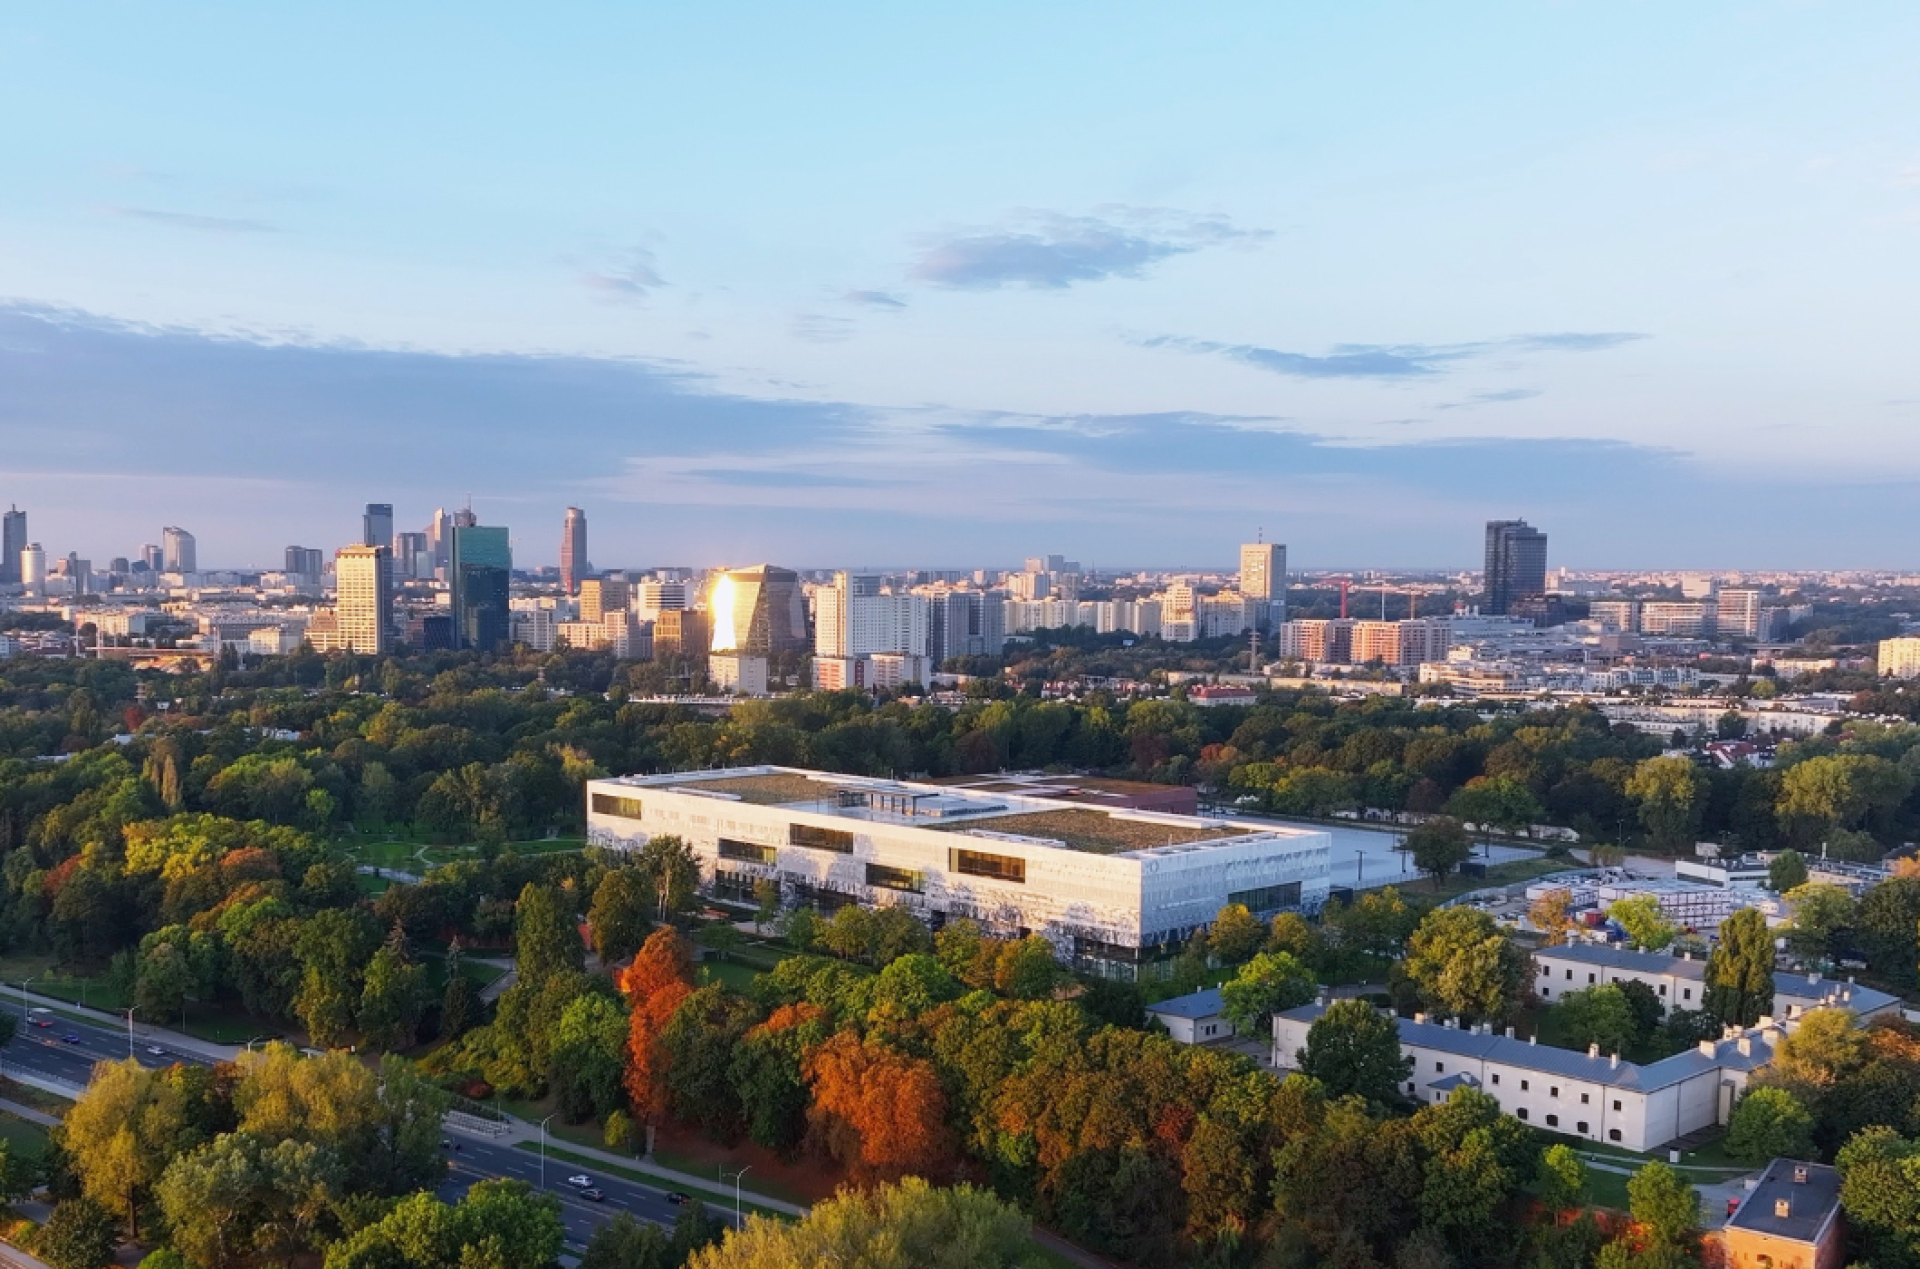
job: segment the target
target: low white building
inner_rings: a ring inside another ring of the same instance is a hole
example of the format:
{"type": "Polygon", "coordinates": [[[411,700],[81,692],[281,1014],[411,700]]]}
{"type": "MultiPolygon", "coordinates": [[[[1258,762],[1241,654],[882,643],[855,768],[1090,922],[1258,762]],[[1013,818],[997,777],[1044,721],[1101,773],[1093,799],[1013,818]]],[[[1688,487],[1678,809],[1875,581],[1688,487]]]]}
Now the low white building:
{"type": "Polygon", "coordinates": [[[1172,1039],[1183,1044],[1205,1044],[1231,1039],[1235,1032],[1223,1013],[1223,997],[1220,989],[1213,988],[1176,997],[1147,1006],[1146,1014],[1164,1025],[1172,1039]]]}
{"type": "MultiPolygon", "coordinates": [[[[1456,1087],[1474,1087],[1493,1097],[1505,1112],[1535,1127],[1644,1152],[1701,1129],[1727,1123],[1734,1104],[1754,1072],[1768,1064],[1785,1029],[1763,1017],[1760,1026],[1642,1066],[1592,1048],[1583,1053],[1543,1045],[1486,1027],[1463,1027],[1418,1016],[1397,1020],[1403,1054],[1413,1059],[1413,1070],[1401,1089],[1410,1099],[1427,1105],[1446,1101],[1456,1087]]],[[[1309,1030],[1327,1006],[1312,1004],[1274,1016],[1272,1058],[1276,1067],[1295,1068],[1309,1030]]]]}
{"type": "MultiPolygon", "coordinates": [[[[1630,981],[1641,982],[1652,988],[1664,1007],[1697,1010],[1704,1006],[1706,961],[1685,954],[1674,956],[1589,944],[1541,947],[1533,952],[1535,994],[1551,1004],[1571,991],[1630,981]]],[[[1848,1008],[1862,1021],[1901,1010],[1900,998],[1848,981],[1776,971],[1771,1016],[1790,1022],[1813,1008],[1832,1007],[1848,1008]]]]}

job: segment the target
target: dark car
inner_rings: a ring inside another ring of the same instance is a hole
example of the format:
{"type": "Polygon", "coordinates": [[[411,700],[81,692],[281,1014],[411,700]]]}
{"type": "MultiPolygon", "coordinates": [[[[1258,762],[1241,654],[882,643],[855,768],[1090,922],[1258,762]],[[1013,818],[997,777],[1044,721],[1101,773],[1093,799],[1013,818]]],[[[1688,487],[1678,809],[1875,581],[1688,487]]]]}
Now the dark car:
{"type": "Polygon", "coordinates": [[[665,1196],[667,1201],[671,1204],[679,1205],[691,1201],[691,1196],[684,1192],[676,1191],[669,1191],[665,1196]]]}
{"type": "Polygon", "coordinates": [[[68,1033],[62,1036],[63,1043],[70,1044],[77,1044],[81,1043],[81,1037],[76,1033],[68,1033]]]}
{"type": "Polygon", "coordinates": [[[590,1187],[580,1191],[579,1197],[592,1202],[603,1202],[605,1198],[604,1192],[597,1188],[590,1187]]]}

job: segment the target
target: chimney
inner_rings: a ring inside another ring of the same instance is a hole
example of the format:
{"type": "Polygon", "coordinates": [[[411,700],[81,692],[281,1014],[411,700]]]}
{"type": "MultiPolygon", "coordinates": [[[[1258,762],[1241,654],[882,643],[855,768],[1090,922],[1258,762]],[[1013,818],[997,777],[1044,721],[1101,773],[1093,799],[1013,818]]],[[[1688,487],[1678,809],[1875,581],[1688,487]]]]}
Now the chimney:
{"type": "Polygon", "coordinates": [[[1788,1198],[1777,1198],[1774,1207],[1775,1218],[1786,1219],[1791,1215],[1791,1204],[1788,1198]]]}
{"type": "Polygon", "coordinates": [[[1537,1033],[1528,1037],[1528,1044],[1532,1046],[1537,1044],[1537,1033]]]}
{"type": "Polygon", "coordinates": [[[1683,961],[1691,961],[1691,950],[1683,950],[1680,959],[1683,961]]]}
{"type": "Polygon", "coordinates": [[[1596,1041],[1595,1043],[1590,1043],[1588,1050],[1588,1056],[1591,1058],[1597,1058],[1600,1054],[1600,1047],[1596,1041]]]}
{"type": "Polygon", "coordinates": [[[1515,1029],[1511,1024],[1505,1028],[1505,1037],[1509,1039],[1515,1038],[1515,1029]]]}
{"type": "Polygon", "coordinates": [[[1857,980],[1856,976],[1852,974],[1849,974],[1847,980],[1850,985],[1856,984],[1857,980]]]}
{"type": "Polygon", "coordinates": [[[1809,1170],[1806,1164],[1795,1164],[1793,1171],[1793,1183],[1797,1185],[1806,1184],[1809,1176],[1809,1170]]]}
{"type": "Polygon", "coordinates": [[[1743,1035],[1736,1041],[1738,1051],[1743,1057],[1752,1055],[1752,1042],[1749,1036],[1743,1035]]]}
{"type": "Polygon", "coordinates": [[[1427,1015],[1423,1012],[1416,1012],[1413,1017],[1413,1021],[1417,1024],[1425,1024],[1428,1020],[1427,1015]]]}
{"type": "Polygon", "coordinates": [[[1704,1056],[1710,1058],[1717,1056],[1716,1051],[1716,1043],[1711,1040],[1701,1040],[1698,1046],[1699,1052],[1704,1056]]]}
{"type": "Polygon", "coordinates": [[[1775,1023],[1775,1019],[1770,1015],[1763,1015],[1757,1019],[1757,1027],[1761,1029],[1771,1029],[1775,1023]]]}
{"type": "Polygon", "coordinates": [[[1808,980],[1810,984],[1818,984],[1821,979],[1821,973],[1816,970],[1809,973],[1808,980]]]}
{"type": "Polygon", "coordinates": [[[1610,1057],[1610,1069],[1617,1069],[1620,1064],[1620,1056],[1618,1052],[1614,1052],[1610,1057]]]}

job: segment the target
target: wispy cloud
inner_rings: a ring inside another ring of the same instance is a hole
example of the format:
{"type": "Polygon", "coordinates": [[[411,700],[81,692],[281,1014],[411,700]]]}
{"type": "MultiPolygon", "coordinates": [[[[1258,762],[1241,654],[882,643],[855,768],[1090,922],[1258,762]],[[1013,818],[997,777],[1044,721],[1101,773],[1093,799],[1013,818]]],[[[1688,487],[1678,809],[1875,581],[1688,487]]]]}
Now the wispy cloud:
{"type": "Polygon", "coordinates": [[[1270,236],[1270,230],[1240,228],[1223,216],[1199,216],[1167,209],[1116,206],[1097,209],[1086,217],[1036,211],[1018,213],[1002,226],[959,230],[927,240],[910,273],[914,280],[944,288],[984,290],[1016,285],[1037,289],[1062,289],[1077,283],[1120,277],[1136,278],[1161,260],[1224,244],[1252,245],[1270,236]]]}
{"type": "Polygon", "coordinates": [[[634,248],[609,267],[584,271],[578,276],[581,284],[613,302],[631,302],[643,300],[653,292],[668,285],[656,268],[656,258],[653,252],[645,248],[634,248]]]}
{"type": "MultiPolygon", "coordinates": [[[[1649,337],[1643,334],[1619,332],[1565,333],[1519,335],[1503,339],[1443,345],[1336,345],[1322,356],[1242,344],[1234,344],[1176,336],[1151,336],[1136,341],[1143,347],[1168,349],[1199,355],[1217,355],[1278,374],[1299,378],[1397,380],[1436,376],[1457,363],[1501,354],[1600,351],[1649,337]]],[[[1488,400],[1521,399],[1492,393],[1488,400]]]]}
{"type": "Polygon", "coordinates": [[[887,292],[875,290],[849,290],[840,297],[843,301],[853,304],[884,309],[899,310],[907,307],[906,300],[887,292]]]}
{"type": "Polygon", "coordinates": [[[228,218],[177,212],[138,206],[113,205],[104,209],[107,214],[121,218],[208,233],[229,235],[279,232],[276,226],[260,220],[228,218]]]}
{"type": "Polygon", "coordinates": [[[820,343],[840,342],[851,337],[855,331],[852,319],[816,313],[808,312],[795,315],[790,327],[793,337],[809,342],[820,343]]]}
{"type": "Polygon", "coordinates": [[[1508,403],[1536,398],[1543,395],[1543,390],[1515,388],[1506,390],[1474,394],[1463,401],[1439,403],[1432,407],[1438,411],[1471,408],[1478,405],[1508,403]]]}

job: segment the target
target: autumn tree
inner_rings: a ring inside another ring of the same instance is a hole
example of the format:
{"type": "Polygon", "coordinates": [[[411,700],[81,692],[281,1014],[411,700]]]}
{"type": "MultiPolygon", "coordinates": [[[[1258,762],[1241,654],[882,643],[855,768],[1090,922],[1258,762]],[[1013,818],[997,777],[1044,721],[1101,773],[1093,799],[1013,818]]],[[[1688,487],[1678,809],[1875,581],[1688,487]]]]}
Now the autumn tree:
{"type": "Polygon", "coordinates": [[[1545,891],[1530,905],[1527,915],[1529,923],[1544,936],[1545,942],[1549,945],[1561,943],[1576,924],[1571,914],[1572,899],[1571,892],[1564,888],[1553,888],[1545,891]]]}
{"type": "Polygon", "coordinates": [[[1246,961],[1259,950],[1268,932],[1243,904],[1228,904],[1217,913],[1208,934],[1210,947],[1215,955],[1228,964],[1239,964],[1246,961]]]}
{"type": "Polygon", "coordinates": [[[846,1191],[817,1205],[799,1222],[752,1215],[744,1228],[718,1244],[694,1252],[687,1262],[688,1269],[793,1269],[797,1266],[845,1265],[871,1269],[998,1269],[1021,1261],[1028,1245],[1028,1222],[1018,1211],[988,1191],[965,1185],[938,1189],[913,1176],[869,1191],[846,1191]]]}
{"type": "Polygon", "coordinates": [[[952,1170],[955,1148],[946,1124],[947,1097],[931,1064],[841,1031],[807,1057],[805,1072],[813,1098],[808,1113],[810,1132],[821,1150],[863,1180],[895,1179],[909,1175],[940,1177],[952,1170]]]}
{"type": "Polygon", "coordinates": [[[662,1036],[676,1009],[693,990],[692,953],[686,939],[671,927],[663,927],[650,935],[630,965],[620,974],[619,985],[629,1004],[628,1063],[624,1084],[637,1116],[649,1125],[664,1121],[670,1110],[667,1058],[662,1036]]]}

